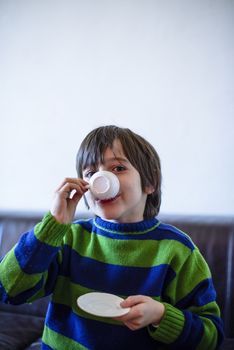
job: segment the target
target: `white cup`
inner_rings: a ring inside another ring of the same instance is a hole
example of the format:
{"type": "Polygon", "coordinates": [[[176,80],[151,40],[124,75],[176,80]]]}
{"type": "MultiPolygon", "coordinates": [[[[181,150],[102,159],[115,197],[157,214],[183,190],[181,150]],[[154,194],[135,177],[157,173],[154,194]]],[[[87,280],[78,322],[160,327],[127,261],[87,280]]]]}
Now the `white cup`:
{"type": "Polygon", "coordinates": [[[99,171],[94,174],[90,179],[89,186],[90,186],[90,190],[94,196],[96,198],[101,200],[113,198],[118,194],[120,186],[119,180],[117,176],[111,172],[107,171],[99,171]]]}

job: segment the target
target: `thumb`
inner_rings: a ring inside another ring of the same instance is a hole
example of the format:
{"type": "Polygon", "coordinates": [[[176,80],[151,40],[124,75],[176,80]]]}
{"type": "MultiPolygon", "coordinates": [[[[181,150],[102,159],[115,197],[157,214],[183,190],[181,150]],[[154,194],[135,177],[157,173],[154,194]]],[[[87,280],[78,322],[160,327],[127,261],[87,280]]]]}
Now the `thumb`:
{"type": "Polygon", "coordinates": [[[124,300],[120,303],[121,307],[125,308],[126,307],[131,307],[137,304],[144,302],[144,296],[140,295],[132,295],[134,296],[130,296],[124,300]]]}

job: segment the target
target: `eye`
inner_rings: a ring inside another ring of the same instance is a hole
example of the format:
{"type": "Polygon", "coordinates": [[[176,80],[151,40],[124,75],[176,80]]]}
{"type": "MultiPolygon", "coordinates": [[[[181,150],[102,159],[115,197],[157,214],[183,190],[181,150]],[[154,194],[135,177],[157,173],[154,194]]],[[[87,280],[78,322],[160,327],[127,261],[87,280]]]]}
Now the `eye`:
{"type": "Polygon", "coordinates": [[[89,179],[94,175],[95,171],[88,171],[84,173],[84,178],[89,179]]]}
{"type": "Polygon", "coordinates": [[[117,172],[121,172],[125,170],[126,168],[122,165],[117,165],[119,166],[115,166],[113,169],[113,171],[117,172]]]}

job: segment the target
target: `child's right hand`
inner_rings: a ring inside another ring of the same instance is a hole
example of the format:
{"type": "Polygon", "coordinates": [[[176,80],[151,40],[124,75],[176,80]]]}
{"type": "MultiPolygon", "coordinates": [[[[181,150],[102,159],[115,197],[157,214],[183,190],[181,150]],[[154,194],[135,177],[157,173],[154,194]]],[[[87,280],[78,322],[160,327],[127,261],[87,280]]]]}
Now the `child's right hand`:
{"type": "Polygon", "coordinates": [[[130,330],[137,330],[147,326],[151,324],[155,324],[158,326],[165,313],[165,306],[160,302],[155,300],[148,296],[140,295],[134,295],[129,297],[120,303],[121,307],[130,307],[130,311],[125,315],[118,317],[113,318],[120,321],[122,321],[130,330]]]}
{"type": "Polygon", "coordinates": [[[78,178],[65,178],[58,188],[56,189],[54,199],[52,203],[51,209],[51,213],[55,218],[59,222],[64,224],[69,223],[73,220],[76,208],[79,201],[83,195],[88,189],[88,183],[82,179],[78,178]]]}

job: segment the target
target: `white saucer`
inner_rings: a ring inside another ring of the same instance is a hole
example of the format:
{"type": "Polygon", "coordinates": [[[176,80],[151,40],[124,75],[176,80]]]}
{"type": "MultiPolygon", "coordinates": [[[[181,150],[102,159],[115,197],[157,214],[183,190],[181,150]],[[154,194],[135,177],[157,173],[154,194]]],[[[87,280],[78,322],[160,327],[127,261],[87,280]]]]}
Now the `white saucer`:
{"type": "Polygon", "coordinates": [[[81,296],[77,299],[77,303],[78,305],[82,310],[87,312],[93,315],[104,317],[116,317],[121,316],[127,314],[130,310],[130,308],[122,308],[119,303],[125,299],[123,299],[113,294],[96,292],[91,292],[81,296]]]}

